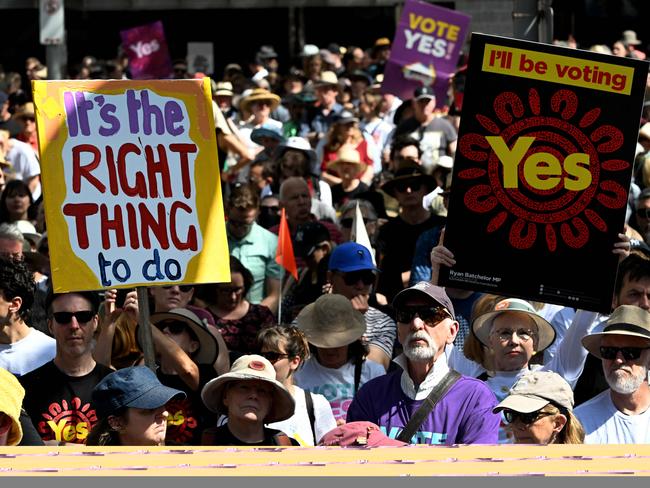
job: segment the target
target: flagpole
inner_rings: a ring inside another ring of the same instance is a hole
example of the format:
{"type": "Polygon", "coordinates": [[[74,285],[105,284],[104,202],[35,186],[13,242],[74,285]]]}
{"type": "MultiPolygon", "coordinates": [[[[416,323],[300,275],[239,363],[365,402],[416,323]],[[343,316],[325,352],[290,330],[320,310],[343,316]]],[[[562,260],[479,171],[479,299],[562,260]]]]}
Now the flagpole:
{"type": "Polygon", "coordinates": [[[284,267],[281,266],[280,285],[280,289],[278,306],[278,310],[277,321],[278,325],[282,324],[282,314],[281,316],[282,308],[282,303],[283,291],[284,283],[285,271],[284,267]]]}

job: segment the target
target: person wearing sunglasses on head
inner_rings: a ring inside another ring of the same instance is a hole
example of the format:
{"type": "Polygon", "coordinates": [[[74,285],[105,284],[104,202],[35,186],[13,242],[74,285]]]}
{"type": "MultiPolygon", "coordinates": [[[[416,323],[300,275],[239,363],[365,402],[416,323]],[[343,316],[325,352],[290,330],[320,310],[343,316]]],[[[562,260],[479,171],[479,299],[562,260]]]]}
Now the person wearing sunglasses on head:
{"type": "Polygon", "coordinates": [[[495,407],[494,413],[502,412],[510,430],[513,434],[515,444],[582,444],[585,436],[584,430],[580,422],[573,413],[574,397],[570,385],[559,375],[550,371],[538,371],[528,373],[519,379],[510,390],[508,396],[495,407]]]}
{"type": "Polygon", "coordinates": [[[107,375],[112,371],[109,367],[99,363],[93,358],[93,351],[99,322],[98,311],[100,301],[97,293],[88,291],[56,294],[50,289],[46,298],[47,322],[49,331],[56,341],[56,353],[54,359],[37,369],[19,378],[26,392],[23,405],[40,435],[46,444],[84,443],[91,429],[97,421],[97,415],[91,395],[93,388],[107,375]]]}
{"type": "Polygon", "coordinates": [[[291,394],[295,402],[295,411],[293,416],[283,421],[269,424],[268,427],[280,430],[298,441],[300,445],[309,446],[315,446],[325,434],[336,427],[336,422],[334,418],[330,404],[324,396],[304,390],[294,384],[294,375],[310,356],[309,345],[302,331],[294,326],[275,326],[259,331],[258,336],[259,354],[268,360],[273,366],[276,372],[276,378],[291,394]]]}
{"type": "Polygon", "coordinates": [[[600,359],[609,388],[590,400],[576,408],[576,415],[584,427],[586,435],[585,444],[650,444],[650,388],[648,382],[648,373],[650,366],[650,315],[647,310],[633,305],[619,305],[611,315],[602,331],[585,336],[582,340],[582,345],[592,354],[600,359]]]}
{"type": "Polygon", "coordinates": [[[491,412],[497,403],[493,394],[481,380],[461,375],[449,368],[445,351],[446,346],[452,344],[458,329],[458,323],[455,318],[453,305],[443,289],[428,282],[421,282],[397,294],[393,302],[397,320],[398,337],[404,352],[393,360],[400,368],[372,380],[361,387],[348,409],[346,422],[367,421],[376,424],[392,439],[414,444],[448,445],[457,444],[493,444],[498,438],[499,416],[491,412]]]}
{"type": "Polygon", "coordinates": [[[396,324],[393,319],[369,303],[376,303],[372,296],[377,279],[377,269],[374,265],[372,257],[368,249],[363,245],[353,242],[346,242],[335,248],[330,257],[328,265],[327,281],[331,284],[330,292],[339,294],[349,299],[354,309],[363,314],[365,325],[364,340],[367,344],[369,350],[367,358],[382,365],[387,370],[393,354],[393,347],[396,337],[396,324]]]}
{"type": "Polygon", "coordinates": [[[430,229],[444,224],[445,218],[432,214],[431,210],[424,207],[423,198],[437,187],[434,177],[425,173],[421,166],[414,162],[407,162],[396,171],[394,178],[381,185],[381,190],[397,200],[399,204],[399,215],[391,219],[379,229],[376,242],[378,268],[382,271],[379,279],[377,291],[386,297],[389,303],[397,293],[407,287],[410,280],[412,263],[415,255],[415,245],[420,235],[430,229]]]}
{"type": "Polygon", "coordinates": [[[337,294],[324,294],[313,303],[308,305],[298,314],[295,325],[303,331],[309,343],[312,354],[305,362],[304,367],[295,373],[295,383],[303,389],[324,395],[331,405],[333,414],[339,424],[344,423],[348,406],[361,386],[372,379],[385,373],[383,366],[367,358],[368,348],[363,338],[366,328],[364,317],[359,311],[355,310],[348,298],[337,294]]]}

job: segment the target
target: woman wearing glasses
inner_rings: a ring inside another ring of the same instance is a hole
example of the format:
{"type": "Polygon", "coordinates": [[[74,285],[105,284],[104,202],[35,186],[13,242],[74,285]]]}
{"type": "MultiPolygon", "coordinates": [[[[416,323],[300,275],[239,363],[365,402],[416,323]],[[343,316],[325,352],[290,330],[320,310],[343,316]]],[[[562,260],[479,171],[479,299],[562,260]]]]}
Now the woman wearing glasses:
{"type": "Polygon", "coordinates": [[[505,419],[508,424],[508,430],[513,434],[515,444],[583,444],[585,433],[583,427],[573,413],[574,398],[571,387],[562,377],[552,371],[539,371],[529,373],[521,377],[511,388],[508,396],[498,405],[493,409],[494,413],[502,412],[505,419]]]}
{"type": "Polygon", "coordinates": [[[309,356],[309,345],[303,333],[295,327],[274,326],[260,331],[258,335],[258,343],[260,350],[260,355],[266,358],[273,366],[276,372],[276,379],[283,384],[293,397],[296,405],[294,415],[283,421],[270,424],[269,427],[283,431],[304,446],[314,446],[328,432],[337,426],[329,403],[323,395],[311,393],[302,389],[294,384],[294,374],[309,356]]]}
{"type": "Polygon", "coordinates": [[[212,285],[205,285],[201,290],[201,298],[207,303],[207,309],[212,315],[216,325],[222,335],[229,350],[247,355],[256,351],[256,335],[260,329],[273,325],[275,321],[273,314],[268,307],[258,304],[252,304],[245,298],[253,283],[253,277],[250,271],[235,257],[231,255],[230,260],[231,279],[230,283],[220,283],[212,285]]]}

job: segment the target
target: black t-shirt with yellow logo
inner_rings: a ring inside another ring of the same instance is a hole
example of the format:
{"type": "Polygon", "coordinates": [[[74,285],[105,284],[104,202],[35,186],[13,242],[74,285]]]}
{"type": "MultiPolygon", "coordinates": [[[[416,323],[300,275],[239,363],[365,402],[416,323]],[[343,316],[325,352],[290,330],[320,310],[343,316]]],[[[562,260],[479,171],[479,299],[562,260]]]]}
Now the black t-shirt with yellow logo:
{"type": "Polygon", "coordinates": [[[54,362],[50,361],[39,368],[19,378],[26,392],[23,406],[30,417],[38,433],[44,441],[56,440],[68,443],[84,444],[89,432],[98,420],[96,412],[91,399],[92,390],[104,377],[113,371],[109,368],[100,364],[96,364],[95,368],[87,375],[76,377],[66,375],[55,366],[54,362]]]}

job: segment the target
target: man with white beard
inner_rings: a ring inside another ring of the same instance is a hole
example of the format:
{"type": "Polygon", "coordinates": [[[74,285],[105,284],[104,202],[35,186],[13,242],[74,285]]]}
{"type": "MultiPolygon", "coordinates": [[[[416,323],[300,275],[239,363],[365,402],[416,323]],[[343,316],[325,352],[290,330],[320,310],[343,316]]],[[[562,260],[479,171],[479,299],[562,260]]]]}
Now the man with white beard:
{"type": "Polygon", "coordinates": [[[648,369],[650,365],[650,314],[642,308],[631,305],[620,305],[611,315],[603,332],[587,335],[582,340],[583,346],[592,354],[601,359],[604,375],[610,388],[577,408],[574,413],[583,425],[586,434],[585,443],[592,444],[633,444],[650,443],[650,390],[648,382],[648,369]]]}
{"type": "Polygon", "coordinates": [[[458,331],[458,326],[451,301],[443,289],[428,282],[421,282],[398,293],[393,301],[398,327],[398,338],[405,352],[393,360],[402,368],[367,382],[359,391],[347,411],[347,422],[358,421],[369,421],[377,424],[388,437],[416,444],[450,445],[455,444],[487,444],[496,443],[500,418],[491,411],[496,402],[495,396],[482,381],[461,375],[450,369],[446,362],[445,346],[452,343],[458,331]],[[419,411],[421,406],[430,402],[439,390],[440,398],[432,409],[419,411]],[[445,384],[449,385],[446,390],[440,387],[445,384]],[[414,417],[419,419],[408,424],[414,417]]]}

